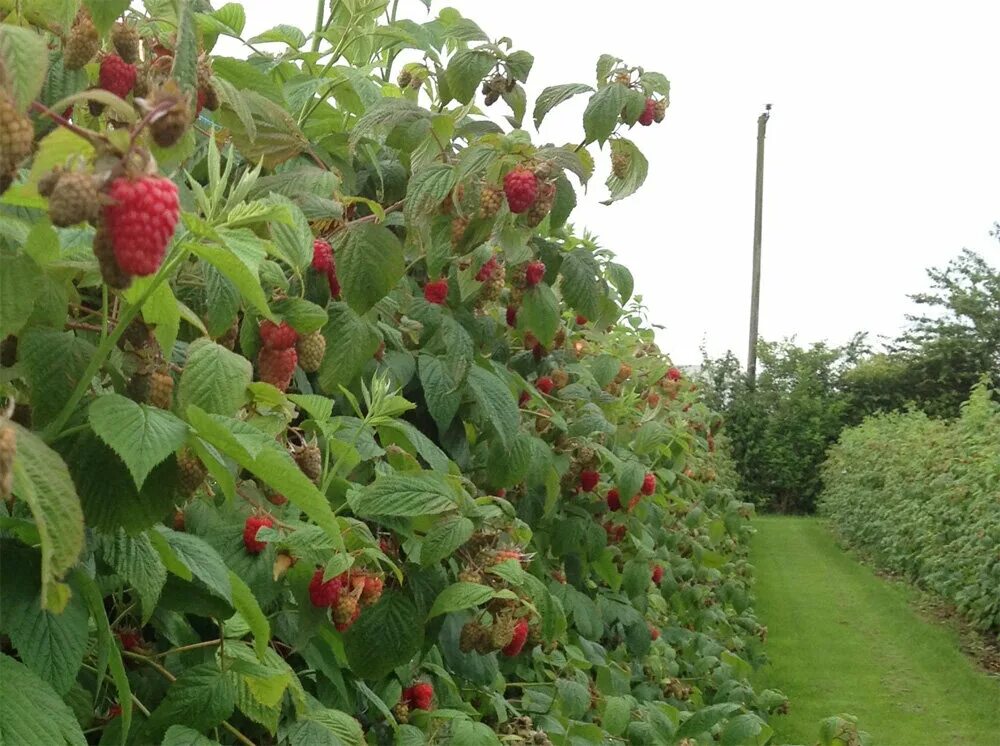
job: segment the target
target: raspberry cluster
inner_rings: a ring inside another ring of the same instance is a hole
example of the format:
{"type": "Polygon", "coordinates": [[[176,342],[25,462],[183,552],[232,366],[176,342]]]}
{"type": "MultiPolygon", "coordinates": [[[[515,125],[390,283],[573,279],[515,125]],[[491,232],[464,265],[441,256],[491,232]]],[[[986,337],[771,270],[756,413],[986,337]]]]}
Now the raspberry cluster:
{"type": "Polygon", "coordinates": [[[434,693],[433,687],[430,683],[424,682],[420,682],[404,689],[401,701],[406,703],[409,709],[431,710],[434,693]]]}
{"type": "Polygon", "coordinates": [[[363,570],[346,571],[324,582],[324,568],[317,568],[308,586],[310,601],[315,608],[330,608],[336,629],[342,632],[347,630],[359,618],[362,608],[376,603],[382,595],[384,583],[381,577],[363,570]]]}
{"type": "Polygon", "coordinates": [[[527,619],[521,618],[515,624],[513,631],[512,639],[502,650],[503,655],[507,657],[517,657],[522,651],[528,638],[529,630],[527,619]]]}
{"type": "Polygon", "coordinates": [[[489,258],[481,267],[475,276],[475,279],[480,282],[485,282],[491,279],[498,266],[497,257],[494,255],[489,258]]]}

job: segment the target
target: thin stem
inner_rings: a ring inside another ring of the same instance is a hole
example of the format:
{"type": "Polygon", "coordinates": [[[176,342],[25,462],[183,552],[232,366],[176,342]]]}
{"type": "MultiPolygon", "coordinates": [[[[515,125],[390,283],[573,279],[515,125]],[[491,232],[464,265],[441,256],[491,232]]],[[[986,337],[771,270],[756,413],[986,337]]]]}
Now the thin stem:
{"type": "Polygon", "coordinates": [[[321,41],[320,34],[323,29],[324,13],[326,0],[317,0],[316,16],[313,37],[311,47],[311,52],[318,52],[321,41]]]}
{"type": "Polygon", "coordinates": [[[111,142],[104,136],[89,130],[81,128],[67,120],[59,114],[53,111],[38,101],[33,101],[30,106],[30,109],[38,113],[48,116],[60,126],[65,128],[96,146],[102,144],[107,146],[111,142]]]}
{"type": "Polygon", "coordinates": [[[109,296],[107,284],[102,284],[102,305],[101,314],[102,322],[101,341],[103,342],[108,335],[108,318],[109,296]]]}
{"type": "Polygon", "coordinates": [[[145,128],[156,118],[176,105],[175,101],[169,99],[162,102],[145,114],[145,115],[134,128],[131,133],[129,143],[126,151],[123,157],[126,161],[133,151],[136,145],[138,137],[145,128]]]}
{"type": "Polygon", "coordinates": [[[222,639],[216,639],[182,646],[149,656],[153,659],[160,658],[175,654],[221,645],[222,639]]]}

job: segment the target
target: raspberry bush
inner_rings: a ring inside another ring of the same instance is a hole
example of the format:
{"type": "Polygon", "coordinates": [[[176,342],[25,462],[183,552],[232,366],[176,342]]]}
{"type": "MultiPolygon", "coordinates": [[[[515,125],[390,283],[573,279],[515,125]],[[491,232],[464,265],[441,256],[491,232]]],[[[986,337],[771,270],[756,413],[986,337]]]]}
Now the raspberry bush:
{"type": "MultiPolygon", "coordinates": [[[[522,127],[533,56],[447,8],[428,20],[412,21],[430,3],[324,2],[312,36],[283,25],[251,41],[249,61],[212,56],[221,35],[242,39],[244,11],[234,3],[68,0],[58,3],[0,3],[0,364],[0,587],[4,607],[0,622],[0,741],[15,744],[229,744],[766,743],[783,696],[748,683],[766,632],[754,618],[746,549],[751,508],[735,499],[716,417],[652,342],[626,268],[566,224],[597,157],[615,160],[607,201],[622,199],[642,185],[648,165],[627,130],[663,118],[670,88],[666,77],[603,55],[595,86],[570,82],[541,89],[531,111],[537,128],[554,105],[588,94],[581,145],[536,146],[522,127]],[[493,120],[479,106],[502,102],[507,117],[493,120]]],[[[823,728],[826,743],[858,743],[853,724],[837,718],[823,728]]]]}

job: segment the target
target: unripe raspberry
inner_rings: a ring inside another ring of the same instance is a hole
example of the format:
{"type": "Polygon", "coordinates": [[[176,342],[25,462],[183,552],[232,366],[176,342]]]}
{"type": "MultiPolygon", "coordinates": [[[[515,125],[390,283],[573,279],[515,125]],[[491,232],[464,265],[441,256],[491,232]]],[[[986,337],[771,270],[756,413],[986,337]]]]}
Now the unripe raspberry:
{"type": "Polygon", "coordinates": [[[210,111],[217,111],[221,104],[217,91],[214,86],[210,84],[204,88],[200,88],[198,92],[199,96],[199,114],[202,107],[210,111]]]}
{"type": "Polygon", "coordinates": [[[116,54],[107,54],[102,58],[99,73],[99,87],[112,93],[121,98],[126,97],[132,90],[136,82],[137,70],[135,66],[125,61],[116,54]]]}
{"type": "Polygon", "coordinates": [[[111,34],[112,42],[119,55],[126,63],[133,64],[139,61],[140,38],[135,28],[128,24],[119,22],[114,25],[111,34]]]}
{"type": "Polygon", "coordinates": [[[547,395],[554,389],[554,384],[553,379],[547,376],[544,376],[537,379],[536,384],[536,388],[543,394],[547,395]]]}
{"type": "Polygon", "coordinates": [[[656,104],[655,100],[647,97],[644,110],[638,119],[638,123],[643,126],[650,126],[654,121],[656,113],[656,104]]]}
{"type": "Polygon", "coordinates": [[[528,210],[535,201],[538,194],[538,181],[533,171],[520,166],[518,166],[506,174],[503,181],[505,196],[512,213],[522,213],[528,210]]]}
{"type": "Polygon", "coordinates": [[[596,471],[587,469],[580,472],[580,487],[585,492],[591,492],[597,485],[600,479],[600,473],[596,471]]]}
{"type": "Polygon", "coordinates": [[[611,488],[606,495],[606,502],[610,510],[617,511],[621,509],[620,495],[617,489],[611,488]]]}
{"type": "Polygon", "coordinates": [[[384,580],[377,576],[366,576],[364,580],[364,585],[361,597],[361,601],[363,605],[371,605],[377,602],[380,598],[382,594],[384,586],[384,580]]]}
{"type": "Polygon", "coordinates": [[[284,392],[288,389],[297,363],[297,353],[294,347],[280,350],[264,346],[260,351],[258,357],[258,367],[259,379],[264,382],[269,383],[284,392]]]}
{"type": "Polygon", "coordinates": [[[120,177],[113,180],[107,188],[107,195],[111,203],[104,208],[104,219],[119,267],[127,274],[141,276],[153,274],[160,266],[174,232],[179,215],[179,204],[177,188],[168,178],[146,176],[135,179],[120,177]]]}
{"type": "Polygon", "coordinates": [[[510,643],[503,648],[502,653],[508,657],[516,657],[522,652],[529,633],[529,626],[527,621],[523,618],[518,620],[514,628],[513,635],[510,643]]]}
{"type": "Polygon", "coordinates": [[[630,154],[624,151],[614,151],[611,156],[611,160],[612,172],[614,176],[620,179],[625,179],[628,174],[629,169],[631,165],[631,158],[630,154]]]}
{"type": "Polygon", "coordinates": [[[530,227],[534,227],[540,224],[549,213],[553,205],[556,192],[556,185],[552,182],[541,182],[539,186],[537,198],[530,208],[526,216],[526,221],[530,227]]]}
{"type": "Polygon", "coordinates": [[[293,458],[300,469],[311,481],[317,481],[321,475],[323,466],[322,459],[322,455],[318,447],[314,444],[310,443],[297,450],[293,454],[293,458]]]}
{"type": "Polygon", "coordinates": [[[18,110],[6,92],[0,89],[0,177],[12,174],[18,164],[31,153],[34,131],[30,119],[18,110]]]}
{"type": "Polygon", "coordinates": [[[450,227],[450,239],[453,250],[457,250],[460,246],[467,230],[470,222],[469,218],[462,216],[457,216],[452,219],[450,227]]]}
{"type": "Polygon", "coordinates": [[[258,540],[256,537],[258,530],[263,527],[271,528],[274,524],[273,519],[267,515],[251,515],[246,520],[243,533],[243,541],[247,552],[253,554],[259,554],[266,548],[267,542],[258,540]]]}
{"type": "Polygon", "coordinates": [[[489,631],[480,623],[473,621],[465,624],[460,632],[459,647],[462,653],[479,652],[485,652],[489,651],[491,644],[489,631]]]}
{"type": "Polygon", "coordinates": [[[397,722],[401,724],[405,724],[408,723],[409,715],[409,707],[405,691],[403,696],[393,709],[393,715],[397,722]]]}
{"type": "Polygon", "coordinates": [[[181,493],[186,496],[192,496],[203,483],[207,474],[207,469],[198,457],[191,451],[185,448],[177,455],[177,463],[181,493]]]}
{"type": "Polygon", "coordinates": [[[68,227],[85,221],[96,220],[99,214],[98,190],[95,178],[89,172],[70,172],[62,173],[51,192],[48,211],[53,226],[68,227]]]}
{"type": "Polygon", "coordinates": [[[150,124],[150,130],[154,141],[161,147],[171,147],[179,141],[190,124],[192,118],[187,99],[174,80],[169,80],[153,94],[149,104],[152,109],[169,103],[170,107],[166,111],[150,124]]]}
{"type": "Polygon", "coordinates": [[[13,463],[17,452],[16,432],[11,425],[4,421],[0,425],[0,498],[7,500],[12,496],[13,472],[13,463]]]}
{"type": "Polygon", "coordinates": [[[335,626],[338,631],[343,632],[350,628],[360,615],[360,606],[356,597],[348,594],[341,594],[339,599],[333,610],[333,618],[335,626]]]}
{"type": "Polygon", "coordinates": [[[426,283],[424,290],[424,297],[430,303],[438,305],[442,305],[446,303],[449,290],[448,279],[440,279],[426,283]]]}
{"type": "Polygon", "coordinates": [[[654,474],[650,472],[645,474],[641,488],[641,493],[648,496],[654,494],[656,487],[656,478],[654,474]]]}
{"type": "Polygon", "coordinates": [[[326,349],[326,340],[321,331],[317,330],[299,338],[296,344],[299,365],[304,371],[309,373],[316,372],[322,364],[326,349]]]}
{"type": "Polygon", "coordinates": [[[323,582],[324,568],[317,568],[308,586],[310,600],[312,605],[319,608],[332,607],[337,605],[343,584],[340,575],[323,582]]]}
{"type": "Polygon", "coordinates": [[[654,121],[658,123],[662,122],[665,117],[665,112],[669,104],[668,99],[664,98],[656,101],[654,112],[654,121]]]}
{"type": "Polygon", "coordinates": [[[265,496],[269,503],[279,507],[287,504],[288,498],[283,494],[270,490],[266,490],[265,496]]]}
{"type": "Polygon", "coordinates": [[[132,281],[132,276],[121,269],[118,263],[106,228],[102,222],[98,225],[93,242],[93,252],[98,261],[103,281],[109,287],[116,289],[124,289],[130,286],[132,281]]]}
{"type": "Polygon", "coordinates": [[[411,82],[413,78],[412,74],[408,70],[404,69],[400,71],[397,77],[397,85],[401,88],[406,88],[411,82]]]}
{"type": "Polygon", "coordinates": [[[539,284],[544,277],[546,271],[546,267],[544,263],[540,261],[532,261],[525,267],[525,284],[529,287],[533,287],[539,284]]]}
{"type": "Polygon", "coordinates": [[[487,184],[483,186],[480,192],[480,196],[479,217],[483,219],[491,219],[496,215],[502,205],[503,197],[503,192],[495,186],[487,184]]]}
{"type": "Polygon", "coordinates": [[[166,410],[171,409],[174,384],[173,379],[169,373],[164,371],[155,371],[150,374],[148,394],[148,402],[155,407],[166,410]]]}
{"type": "Polygon", "coordinates": [[[298,333],[287,322],[283,322],[276,324],[269,320],[265,320],[260,323],[259,331],[262,343],[265,347],[276,350],[285,350],[293,347],[298,340],[298,333]]]}
{"type": "Polygon", "coordinates": [[[561,389],[569,384],[569,374],[564,369],[558,369],[552,372],[552,379],[556,389],[561,389]]]}
{"type": "Polygon", "coordinates": [[[97,52],[100,46],[99,34],[89,15],[85,10],[81,10],[78,15],[66,40],[63,51],[63,65],[66,70],[79,70],[91,60],[97,52]]]}

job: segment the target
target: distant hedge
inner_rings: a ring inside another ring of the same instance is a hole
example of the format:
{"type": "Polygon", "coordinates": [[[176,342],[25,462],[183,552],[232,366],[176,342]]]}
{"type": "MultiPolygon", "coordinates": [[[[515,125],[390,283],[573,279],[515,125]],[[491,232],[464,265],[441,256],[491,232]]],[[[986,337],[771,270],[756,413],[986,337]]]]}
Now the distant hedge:
{"type": "Polygon", "coordinates": [[[820,511],[831,519],[838,533],[848,544],[868,553],[879,567],[903,575],[952,602],[978,629],[1000,632],[1000,409],[991,390],[980,384],[963,407],[960,419],[952,421],[935,420],[917,412],[873,417],[857,427],[845,430],[823,468],[825,489],[820,498],[820,511]]]}

